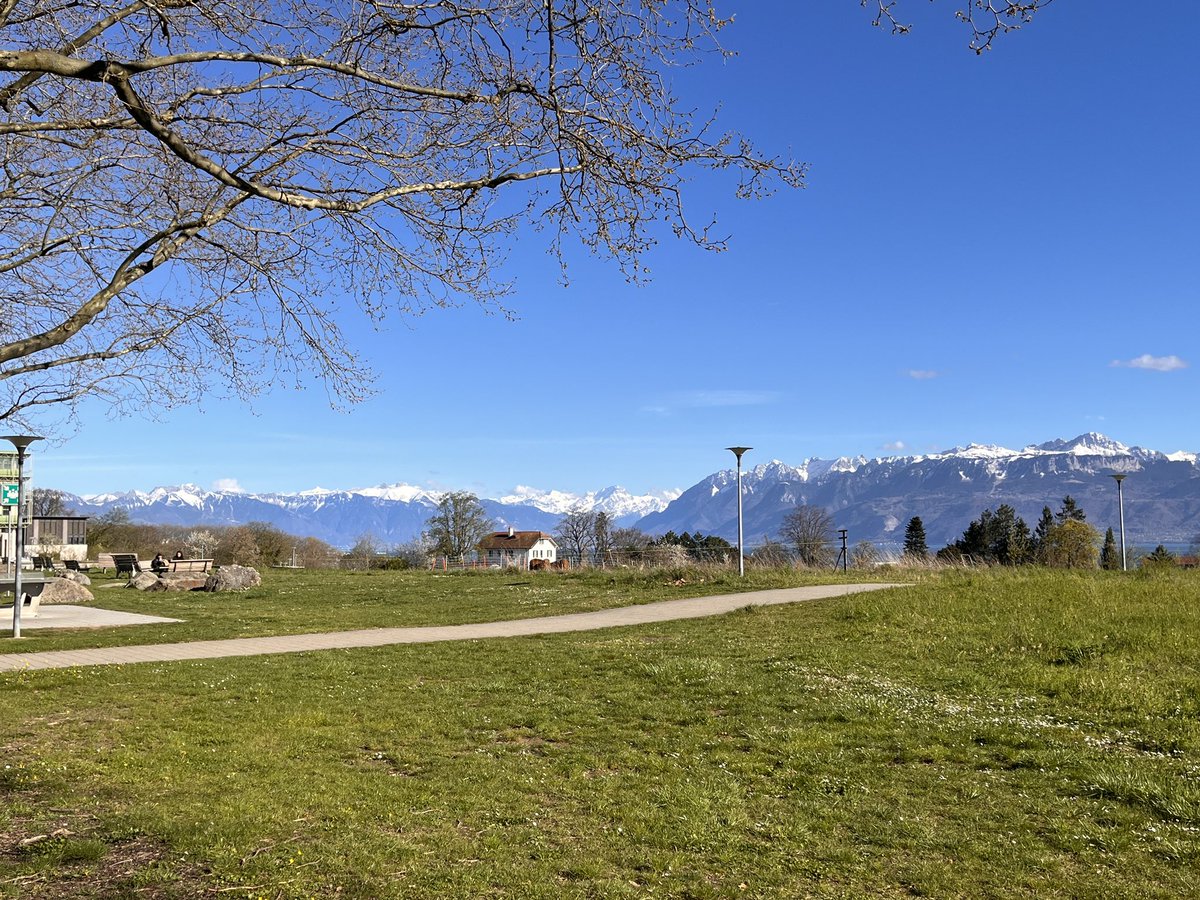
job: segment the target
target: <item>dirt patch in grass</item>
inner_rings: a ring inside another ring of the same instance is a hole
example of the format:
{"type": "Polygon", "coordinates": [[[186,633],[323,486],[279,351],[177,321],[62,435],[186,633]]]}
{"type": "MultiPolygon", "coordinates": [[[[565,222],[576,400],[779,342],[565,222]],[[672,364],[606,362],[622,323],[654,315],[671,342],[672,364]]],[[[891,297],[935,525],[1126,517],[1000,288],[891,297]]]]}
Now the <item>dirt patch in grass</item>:
{"type": "Polygon", "coordinates": [[[205,867],[181,857],[160,842],[139,834],[118,840],[101,840],[65,823],[49,831],[37,831],[29,822],[13,821],[0,832],[0,896],[57,900],[96,900],[120,897],[133,897],[166,900],[216,896],[219,892],[205,867]]]}

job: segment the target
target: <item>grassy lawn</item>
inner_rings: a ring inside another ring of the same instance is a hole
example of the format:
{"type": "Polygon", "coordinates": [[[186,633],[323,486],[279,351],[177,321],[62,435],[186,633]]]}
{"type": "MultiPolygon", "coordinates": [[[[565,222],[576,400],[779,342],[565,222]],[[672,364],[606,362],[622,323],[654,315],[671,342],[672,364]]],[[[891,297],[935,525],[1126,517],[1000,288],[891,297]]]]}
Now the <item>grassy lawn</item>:
{"type": "MultiPolygon", "coordinates": [[[[753,608],[724,617],[572,635],[195,662],[0,675],[0,896],[25,897],[1022,897],[1188,897],[1200,892],[1200,579],[1185,573],[1153,577],[1033,572],[940,573],[904,588],[785,607],[753,608]]],[[[541,607],[512,611],[513,592],[481,586],[483,578],[431,579],[426,610],[397,613],[406,624],[486,619],[608,604],[601,581],[531,582],[554,595],[541,607]]],[[[259,598],[275,617],[254,627],[302,631],[328,625],[322,591],[308,593],[308,605],[279,596],[305,581],[271,579],[259,598]]],[[[325,589],[366,590],[353,576],[331,576],[325,589]]]]}

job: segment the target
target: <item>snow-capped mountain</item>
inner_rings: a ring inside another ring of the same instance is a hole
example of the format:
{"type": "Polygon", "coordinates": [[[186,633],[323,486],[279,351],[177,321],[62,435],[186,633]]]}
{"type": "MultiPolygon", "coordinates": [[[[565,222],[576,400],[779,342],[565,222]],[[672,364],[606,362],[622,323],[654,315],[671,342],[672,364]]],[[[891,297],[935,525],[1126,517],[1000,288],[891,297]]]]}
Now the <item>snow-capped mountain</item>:
{"type": "MultiPolygon", "coordinates": [[[[385,543],[402,543],[419,536],[442,494],[408,484],[394,484],[343,491],[318,488],[294,494],[255,494],[238,491],[207,490],[191,484],[138,491],[67,497],[68,505],[83,515],[98,516],[116,507],[124,508],[133,521],[157,524],[188,525],[225,525],[266,522],[292,534],[317,537],[337,546],[349,546],[366,533],[385,543]]],[[[680,492],[636,496],[617,486],[581,495],[524,488],[498,500],[484,499],[480,502],[501,528],[510,525],[522,529],[552,531],[567,511],[580,509],[607,512],[618,527],[631,524],[648,513],[661,510],[680,492]]]]}
{"type": "MultiPolygon", "coordinates": [[[[816,505],[832,511],[837,528],[847,528],[852,544],[864,539],[889,545],[902,541],[905,524],[914,516],[921,516],[931,546],[939,546],[958,538],[967,524],[984,510],[1008,502],[1032,527],[1046,505],[1057,511],[1063,497],[1070,493],[1100,530],[1117,523],[1117,494],[1110,474],[1125,473],[1124,498],[1127,533],[1131,543],[1190,542],[1200,534],[1200,455],[1184,451],[1169,454],[1128,446],[1098,433],[1088,433],[1070,440],[1055,440],[1017,450],[974,444],[939,453],[881,458],[811,459],[796,467],[774,460],[743,471],[743,518],[747,546],[778,536],[783,517],[798,504],[816,505]]],[[[636,526],[650,533],[694,531],[736,539],[736,472],[728,470],[716,473],[684,492],[663,511],[647,515],[636,526]]]]}
{"type": "MultiPolygon", "coordinates": [[[[1127,534],[1131,544],[1188,543],[1200,536],[1200,454],[1187,451],[1167,453],[1127,446],[1103,435],[1090,432],[1070,440],[1055,440],[1017,450],[977,443],[938,453],[880,458],[807,459],[797,467],[775,459],[743,470],[745,540],[749,546],[778,536],[783,517],[798,504],[814,504],[832,511],[837,528],[847,528],[851,543],[865,540],[898,546],[909,518],[921,516],[931,548],[953,541],[985,509],[1008,503],[1032,526],[1046,505],[1056,510],[1069,493],[1099,529],[1117,525],[1116,490],[1110,474],[1127,473],[1123,488],[1127,534]]],[[[442,495],[410,484],[392,484],[346,491],[315,489],[295,494],[256,494],[202,489],[194,485],[69,498],[68,503],[83,515],[97,516],[115,507],[123,507],[134,521],[178,525],[265,522],[297,535],[311,535],[345,548],[366,533],[385,543],[404,543],[420,534],[442,495]]],[[[698,532],[736,539],[736,471],[718,471],[685,491],[636,496],[617,486],[583,494],[519,487],[501,498],[481,501],[497,525],[552,532],[566,513],[576,509],[606,511],[618,526],[634,525],[649,534],[698,532]]]]}

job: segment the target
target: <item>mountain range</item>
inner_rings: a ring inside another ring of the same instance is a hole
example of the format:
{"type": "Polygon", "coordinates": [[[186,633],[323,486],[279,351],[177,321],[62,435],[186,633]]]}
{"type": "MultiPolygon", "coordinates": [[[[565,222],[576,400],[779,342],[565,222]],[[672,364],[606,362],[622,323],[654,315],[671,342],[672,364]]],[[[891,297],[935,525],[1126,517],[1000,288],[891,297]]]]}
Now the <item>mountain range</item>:
{"type": "MultiPolygon", "coordinates": [[[[1117,490],[1111,474],[1127,474],[1123,487],[1127,534],[1130,545],[1191,543],[1200,533],[1200,456],[1190,452],[1168,453],[1128,446],[1098,433],[1088,433],[1070,440],[1055,440],[1017,450],[974,444],[934,454],[880,458],[846,457],[833,460],[809,459],[795,467],[775,459],[742,471],[744,533],[748,547],[777,536],[786,513],[802,503],[830,510],[837,528],[846,528],[851,544],[865,539],[888,547],[898,546],[909,518],[921,516],[931,548],[953,541],[981,511],[1007,502],[1032,526],[1046,505],[1056,510],[1069,493],[1098,528],[1117,527],[1117,490]]],[[[177,525],[270,523],[292,534],[313,536],[345,548],[366,533],[385,543],[403,543],[419,535],[438,502],[440,494],[404,484],[341,491],[317,489],[295,494],[260,494],[206,490],[190,485],[65,498],[79,514],[95,516],[122,506],[134,521],[177,525]]],[[[565,513],[575,508],[607,512],[618,526],[632,525],[650,534],[696,532],[736,539],[736,470],[719,471],[686,490],[637,496],[616,486],[583,495],[519,487],[507,496],[481,501],[500,526],[552,532],[565,513]]]]}
{"type": "MultiPolygon", "coordinates": [[[[974,444],[936,454],[869,459],[862,456],[832,460],[809,459],[796,468],[774,459],[743,472],[743,521],[747,547],[777,536],[786,513],[804,503],[831,511],[837,528],[847,528],[850,543],[866,540],[894,548],[901,545],[906,524],[913,516],[921,517],[931,549],[955,540],[984,509],[1009,504],[1032,528],[1046,506],[1057,512],[1065,495],[1072,495],[1097,529],[1118,528],[1118,490],[1111,474],[1127,474],[1123,487],[1127,539],[1130,545],[1191,543],[1200,533],[1200,456],[1191,452],[1166,453],[1129,446],[1094,432],[1068,440],[1056,440],[1018,450],[974,444]]],[[[718,472],[685,491],[667,507],[640,520],[637,527],[650,533],[687,530],[729,536],[736,535],[736,471],[718,472]]]]}

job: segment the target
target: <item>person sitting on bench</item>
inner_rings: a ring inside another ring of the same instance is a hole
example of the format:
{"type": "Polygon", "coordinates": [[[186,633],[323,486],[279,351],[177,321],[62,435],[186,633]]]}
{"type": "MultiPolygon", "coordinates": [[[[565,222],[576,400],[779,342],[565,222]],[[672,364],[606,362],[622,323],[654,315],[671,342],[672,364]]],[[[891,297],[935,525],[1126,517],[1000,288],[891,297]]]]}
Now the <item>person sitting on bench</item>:
{"type": "Polygon", "coordinates": [[[151,569],[154,574],[161,574],[167,572],[169,568],[167,560],[163,557],[161,553],[157,553],[151,563],[151,569]]]}

